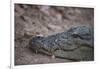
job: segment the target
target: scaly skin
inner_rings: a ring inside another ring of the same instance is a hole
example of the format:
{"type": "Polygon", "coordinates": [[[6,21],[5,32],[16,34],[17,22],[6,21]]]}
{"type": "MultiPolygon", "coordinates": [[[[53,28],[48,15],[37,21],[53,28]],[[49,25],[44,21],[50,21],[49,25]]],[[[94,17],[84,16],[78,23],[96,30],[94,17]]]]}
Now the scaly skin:
{"type": "Polygon", "coordinates": [[[30,48],[31,48],[37,52],[39,51],[40,52],[50,55],[52,55],[52,57],[55,57],[53,56],[57,54],[54,54],[57,50],[68,51],[73,51],[81,47],[82,46],[86,46],[90,48],[93,48],[94,45],[93,44],[94,39],[93,36],[93,28],[91,27],[81,26],[76,27],[72,28],[67,31],[61,33],[57,33],[57,34],[46,37],[37,36],[32,38],[32,40],[31,38],[29,45],[30,43],[30,48]]]}

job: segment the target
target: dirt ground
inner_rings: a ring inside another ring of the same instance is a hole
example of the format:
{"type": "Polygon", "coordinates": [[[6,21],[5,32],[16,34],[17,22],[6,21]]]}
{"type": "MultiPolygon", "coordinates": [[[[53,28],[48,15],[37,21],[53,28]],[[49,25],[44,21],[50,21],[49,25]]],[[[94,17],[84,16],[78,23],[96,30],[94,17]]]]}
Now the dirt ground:
{"type": "Polygon", "coordinates": [[[37,64],[51,63],[68,62],[72,62],[72,60],[66,59],[57,58],[53,59],[51,57],[44,54],[39,53],[37,54],[33,52],[33,51],[28,48],[29,41],[33,36],[40,35],[46,36],[61,32],[67,30],[72,27],[75,26],[85,25],[89,25],[94,26],[94,9],[92,8],[87,8],[75,7],[71,7],[55,6],[39,5],[22,4],[15,4],[15,11],[14,9],[15,13],[15,65],[20,65],[37,64]]]}

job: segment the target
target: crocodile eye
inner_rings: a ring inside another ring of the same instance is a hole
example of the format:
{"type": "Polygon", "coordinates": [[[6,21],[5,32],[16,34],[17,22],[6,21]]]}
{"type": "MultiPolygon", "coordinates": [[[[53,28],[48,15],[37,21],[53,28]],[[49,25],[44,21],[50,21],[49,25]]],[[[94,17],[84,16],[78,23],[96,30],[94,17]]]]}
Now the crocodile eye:
{"type": "Polygon", "coordinates": [[[43,38],[41,36],[37,36],[37,38],[43,38]]]}
{"type": "Polygon", "coordinates": [[[72,37],[77,38],[80,36],[77,34],[72,34],[72,37]]]}

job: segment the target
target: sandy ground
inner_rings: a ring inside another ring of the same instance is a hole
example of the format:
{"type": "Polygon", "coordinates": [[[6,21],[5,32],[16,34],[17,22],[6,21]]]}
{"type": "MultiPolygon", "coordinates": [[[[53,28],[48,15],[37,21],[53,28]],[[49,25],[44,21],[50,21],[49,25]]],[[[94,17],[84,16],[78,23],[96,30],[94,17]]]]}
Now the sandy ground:
{"type": "Polygon", "coordinates": [[[27,5],[23,4],[15,4],[15,11],[14,9],[15,13],[15,65],[20,65],[37,64],[51,63],[68,62],[72,62],[72,60],[57,58],[53,59],[49,56],[39,53],[37,54],[33,52],[33,51],[28,48],[28,44],[30,39],[31,39],[32,36],[41,35],[46,36],[50,35],[67,30],[71,27],[76,26],[85,25],[89,25],[93,26],[94,20],[94,9],[92,8],[88,8],[68,7],[46,6],[31,5],[25,4],[27,5]]]}

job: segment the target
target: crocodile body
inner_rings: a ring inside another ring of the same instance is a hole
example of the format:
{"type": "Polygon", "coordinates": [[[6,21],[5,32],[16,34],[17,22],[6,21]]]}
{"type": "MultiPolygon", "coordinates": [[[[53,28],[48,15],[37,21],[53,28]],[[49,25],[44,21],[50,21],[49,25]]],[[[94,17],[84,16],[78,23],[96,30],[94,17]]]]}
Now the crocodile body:
{"type": "MultiPolygon", "coordinates": [[[[94,48],[94,40],[93,33],[93,29],[92,27],[82,26],[77,26],[79,27],[74,27],[64,32],[58,33],[57,34],[45,37],[37,36],[32,38],[29,43],[30,44],[30,48],[31,48],[37,52],[37,51],[42,52],[49,55],[53,55],[57,56],[55,55],[60,56],[58,55],[59,53],[60,52],[56,53],[55,52],[59,51],[63,51],[60,55],[64,55],[62,53],[64,52],[69,52],[67,51],[75,52],[73,51],[83,46],[85,46],[92,49],[94,48]]],[[[66,54],[68,53],[64,53],[66,54]]],[[[66,57],[65,55],[64,57],[66,57]]]]}

